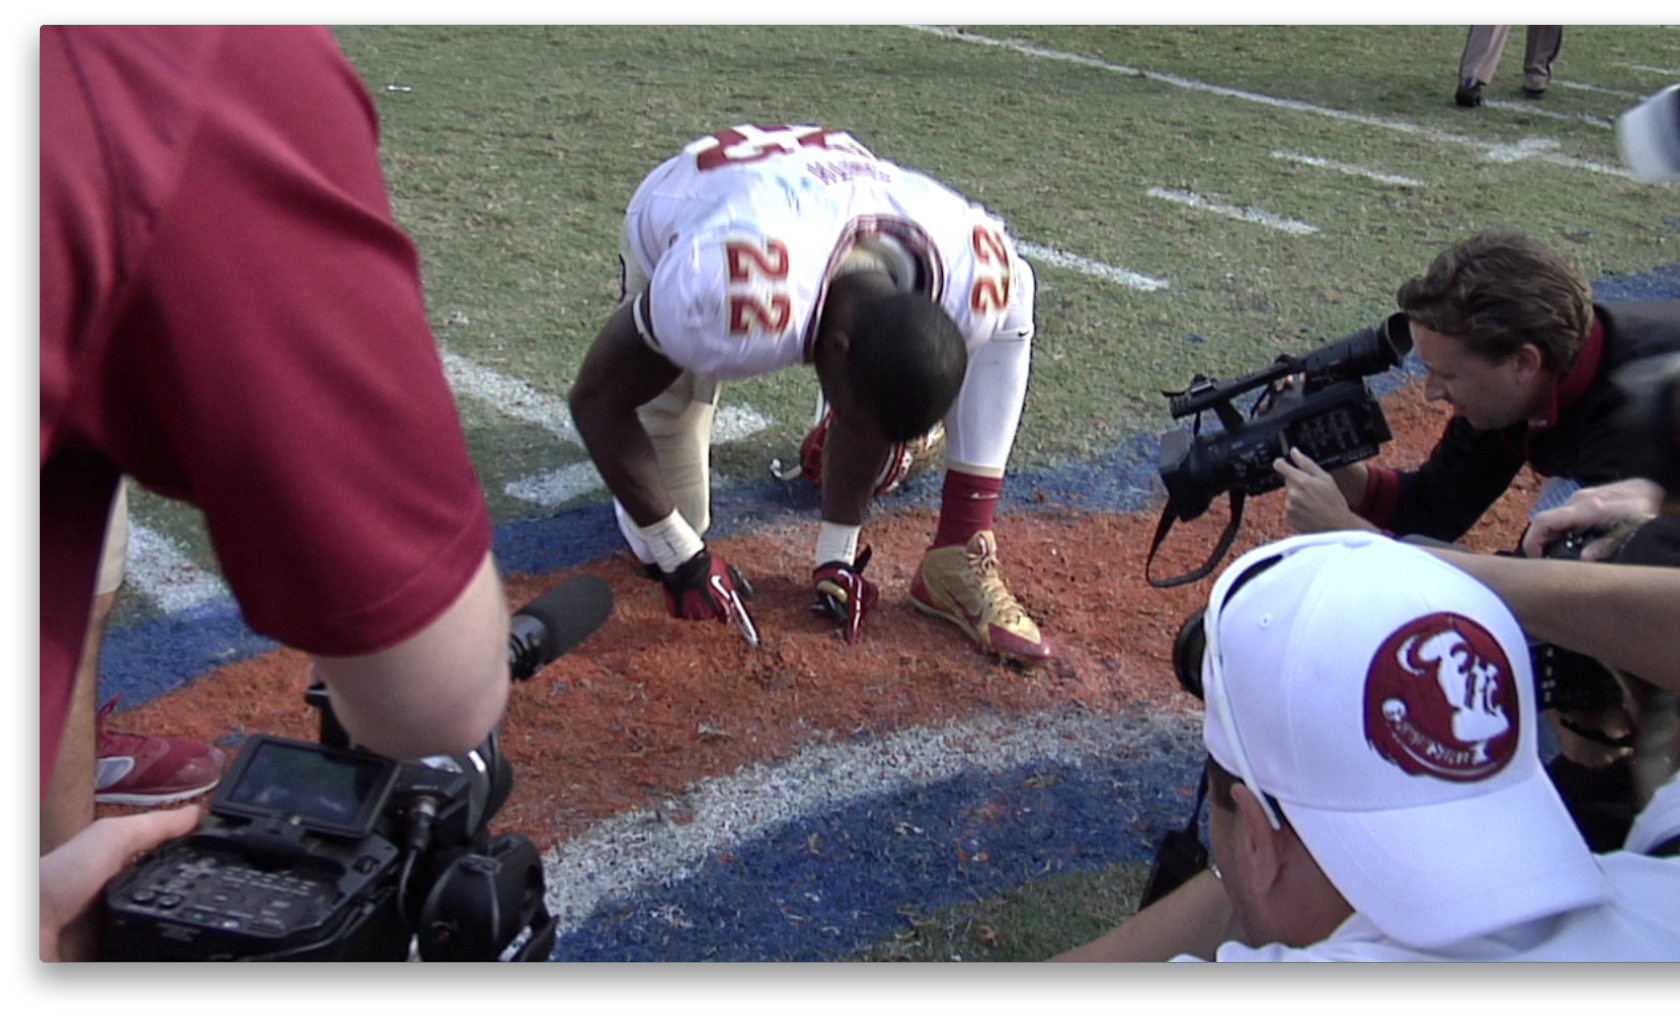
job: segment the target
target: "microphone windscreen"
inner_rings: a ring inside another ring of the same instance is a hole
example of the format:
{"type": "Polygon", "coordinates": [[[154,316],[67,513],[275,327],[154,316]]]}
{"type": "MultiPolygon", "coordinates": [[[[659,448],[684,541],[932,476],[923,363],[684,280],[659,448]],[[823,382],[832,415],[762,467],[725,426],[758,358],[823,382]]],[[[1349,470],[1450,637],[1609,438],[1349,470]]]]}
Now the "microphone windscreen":
{"type": "Polygon", "coordinates": [[[613,595],[609,584],[599,577],[586,575],[571,579],[547,591],[514,612],[514,627],[518,628],[521,616],[539,623],[542,631],[540,659],[530,662],[538,668],[545,666],[574,649],[606,622],[613,608],[613,595]]]}

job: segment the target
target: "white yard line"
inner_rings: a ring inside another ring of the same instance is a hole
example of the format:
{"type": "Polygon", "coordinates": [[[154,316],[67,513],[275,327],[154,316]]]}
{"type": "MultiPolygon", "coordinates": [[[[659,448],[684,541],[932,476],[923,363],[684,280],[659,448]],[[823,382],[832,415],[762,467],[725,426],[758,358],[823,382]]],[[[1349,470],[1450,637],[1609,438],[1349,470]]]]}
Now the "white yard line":
{"type": "MultiPolygon", "coordinates": [[[[512,481],[505,485],[504,491],[510,496],[543,508],[555,508],[573,499],[600,489],[604,484],[593,462],[587,460],[512,481]]],[[[771,420],[750,407],[726,406],[720,408],[714,422],[713,437],[714,445],[742,440],[769,427],[771,420]]]]}
{"type": "Polygon", "coordinates": [[[443,351],[442,355],[447,379],[455,392],[486,403],[502,414],[545,429],[567,443],[582,447],[582,443],[571,418],[567,402],[562,398],[542,391],[521,380],[501,374],[454,353],[443,351]]]}
{"type": "Polygon", "coordinates": [[[1620,67],[1637,72],[1663,76],[1670,81],[1680,79],[1680,68],[1665,68],[1623,62],[1614,65],[1620,67]]]}
{"type": "Polygon", "coordinates": [[[1133,271],[1082,257],[1055,247],[1026,242],[1017,242],[1019,251],[1031,258],[1059,267],[1066,268],[1143,291],[1151,291],[1169,288],[1169,282],[1142,275],[1133,271]]]}
{"type": "Polygon", "coordinates": [[[719,409],[714,424],[714,443],[724,443],[742,440],[769,427],[773,421],[751,408],[744,406],[724,406],[719,409]]]}
{"type": "Polygon", "coordinates": [[[1502,100],[1488,99],[1483,103],[1486,108],[1501,110],[1507,110],[1554,120],[1576,122],[1603,129],[1614,129],[1613,121],[1602,117],[1589,114],[1563,113],[1547,109],[1534,100],[1502,100]]]}
{"type": "Polygon", "coordinates": [[[180,613],[232,595],[216,573],[196,566],[173,540],[133,520],[131,515],[126,580],[138,592],[169,614],[180,613]]]}
{"type": "Polygon", "coordinates": [[[1243,221],[1268,227],[1299,236],[1309,235],[1318,232],[1318,228],[1309,224],[1290,219],[1259,209],[1234,205],[1208,198],[1190,191],[1157,187],[1150,187],[1146,193],[1151,196],[1243,221]]]}
{"type": "MultiPolygon", "coordinates": [[[[539,390],[523,381],[502,374],[458,354],[446,351],[442,353],[447,378],[456,394],[484,402],[499,413],[544,429],[570,445],[583,447],[565,399],[539,390]]],[[[554,507],[603,487],[599,475],[592,462],[584,462],[514,480],[504,487],[509,496],[544,507],[554,507]]],[[[770,420],[750,407],[729,406],[720,408],[715,422],[713,436],[715,444],[739,441],[770,426],[770,420]]]]}
{"type": "Polygon", "coordinates": [[[1554,80],[1551,87],[1609,95],[1636,101],[1644,99],[1647,94],[1593,85],[1579,82],[1554,80]]]}
{"type": "Polygon", "coordinates": [[[573,499],[600,489],[605,485],[592,461],[584,461],[553,470],[528,476],[506,483],[504,490],[510,496],[544,508],[557,507],[573,499]]]}
{"type": "MultiPolygon", "coordinates": [[[[1329,108],[1297,100],[1282,99],[1137,68],[1046,48],[1015,40],[1007,40],[975,35],[944,27],[911,25],[904,27],[963,42],[1009,50],[1031,56],[1067,62],[1194,91],[1285,110],[1388,130],[1440,143],[1460,145],[1488,153],[1509,150],[1510,146],[1397,120],[1329,108]]],[[[1530,157],[1534,160],[1610,176],[1632,179],[1632,173],[1623,167],[1563,156],[1545,149],[1536,148],[1530,157]]]]}
{"type": "Polygon", "coordinates": [[[1424,182],[1411,177],[1386,173],[1368,168],[1304,154],[1284,151],[1273,151],[1272,156],[1278,159],[1295,162],[1314,167],[1330,169],[1349,175],[1364,177],[1380,182],[1409,187],[1420,187],[1425,186],[1424,182]]]}

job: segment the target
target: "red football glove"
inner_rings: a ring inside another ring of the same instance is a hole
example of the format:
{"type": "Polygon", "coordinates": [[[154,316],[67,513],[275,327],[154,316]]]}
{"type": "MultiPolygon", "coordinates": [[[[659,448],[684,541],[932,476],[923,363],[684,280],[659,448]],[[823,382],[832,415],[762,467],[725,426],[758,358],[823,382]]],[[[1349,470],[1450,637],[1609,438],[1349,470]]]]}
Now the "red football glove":
{"type": "MultiPolygon", "coordinates": [[[[922,472],[944,453],[945,437],[943,423],[936,423],[926,434],[911,441],[894,444],[886,461],[877,475],[874,496],[882,496],[897,490],[903,483],[922,472]]],[[[820,487],[822,483],[822,467],[827,431],[832,424],[833,411],[829,409],[801,444],[800,475],[820,487]]]]}
{"type": "Polygon", "coordinates": [[[863,617],[879,598],[878,586],[862,576],[871,555],[871,548],[866,546],[855,562],[849,565],[839,561],[828,562],[814,569],[815,595],[811,611],[840,623],[844,640],[850,644],[858,641],[863,617]]]}
{"type": "Polygon", "coordinates": [[[703,549],[672,572],[661,574],[666,609],[672,617],[689,620],[714,620],[738,624],[749,643],[756,646],[759,642],[757,632],[745,607],[745,601],[753,597],[753,588],[737,569],[722,558],[703,549]]]}

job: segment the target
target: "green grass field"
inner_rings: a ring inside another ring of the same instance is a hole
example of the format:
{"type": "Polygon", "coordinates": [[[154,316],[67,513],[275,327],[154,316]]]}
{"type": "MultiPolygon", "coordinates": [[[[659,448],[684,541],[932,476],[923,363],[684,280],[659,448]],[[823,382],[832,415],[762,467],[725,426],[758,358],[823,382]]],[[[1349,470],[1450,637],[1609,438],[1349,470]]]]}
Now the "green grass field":
{"type": "MultiPolygon", "coordinates": [[[[1611,119],[1680,69],[1680,29],[1647,26],[1569,28],[1554,88],[1542,104],[1520,100],[1520,30],[1481,110],[1460,110],[1451,101],[1462,27],[987,27],[964,33],[903,27],[354,27],[335,30],[380,107],[384,157],[397,216],[421,248],[431,316],[443,348],[491,379],[487,395],[463,390],[460,407],[498,521],[546,514],[603,494],[596,489],[541,501],[510,492],[510,485],[563,470],[589,473],[583,450],[546,427],[617,293],[617,234],[623,205],[644,172],[691,139],[737,122],[809,122],[846,128],[883,156],[932,173],[1003,214],[1024,243],[1167,284],[1143,290],[1039,257],[1038,335],[1032,387],[1014,460],[1018,468],[1061,462],[1165,425],[1162,390],[1182,388],[1196,371],[1227,377],[1370,323],[1390,309],[1394,288],[1449,242],[1491,225],[1514,225],[1566,250],[1594,279],[1680,261],[1680,189],[1639,184],[1620,172],[1611,119]],[[1299,232],[1210,210],[1214,203],[1254,212],[1299,232]],[[510,414],[503,381],[521,383],[526,410],[510,414]]],[[[816,383],[797,370],[726,389],[725,406],[750,407],[768,426],[718,447],[723,477],[760,477],[772,457],[791,454],[807,426],[816,383]]],[[[208,557],[189,514],[146,498],[136,517],[181,541],[193,560],[208,557]]]]}
{"type": "MultiPolygon", "coordinates": [[[[1570,27],[1550,95],[1540,104],[1520,99],[1521,30],[1515,31],[1484,108],[1462,111],[1451,102],[1463,27],[983,27],[962,32],[904,27],[355,27],[334,30],[376,100],[383,125],[383,155],[397,218],[420,245],[431,321],[457,373],[462,419],[497,522],[539,517],[602,498],[581,448],[562,433],[563,400],[587,346],[615,304],[621,210],[644,173],[693,138],[738,123],[811,123],[846,129],[882,156],[937,176],[1006,217],[1038,271],[1038,326],[1032,382],[1013,464],[1019,469],[1081,459],[1132,436],[1169,427],[1162,390],[1182,389],[1196,372],[1228,378],[1374,322],[1391,310],[1394,290],[1444,246],[1488,226],[1515,226],[1568,253],[1595,280],[1680,262],[1680,188],[1639,184],[1620,169],[1612,118],[1680,74],[1680,27],[1570,27]]],[[[724,403],[750,423],[715,452],[722,480],[762,476],[771,458],[793,455],[809,423],[816,382],[810,372],[794,371],[725,388],[724,403]]],[[[1058,909],[1030,895],[924,920],[925,933],[880,946],[877,958],[998,954],[995,929],[1054,925],[1058,909]]],[[[205,570],[214,566],[194,511],[139,493],[134,518],[205,570]]],[[[1136,872],[1115,872],[1092,885],[1044,892],[1095,902],[1093,929],[1112,919],[1103,899],[1135,895],[1136,872]]]]}

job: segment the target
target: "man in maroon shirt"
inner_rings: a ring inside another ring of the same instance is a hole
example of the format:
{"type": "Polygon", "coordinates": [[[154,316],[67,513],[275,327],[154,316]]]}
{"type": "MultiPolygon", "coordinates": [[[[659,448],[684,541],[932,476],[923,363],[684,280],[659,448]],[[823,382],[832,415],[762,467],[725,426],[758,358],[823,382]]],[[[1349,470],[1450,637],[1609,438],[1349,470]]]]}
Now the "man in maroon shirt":
{"type": "MultiPolygon", "coordinates": [[[[41,776],[43,795],[53,767],[88,615],[108,507],[120,475],[201,508],[222,570],[251,628],[311,654],[349,736],[365,748],[398,758],[467,751],[481,743],[500,718],[507,698],[507,607],[490,549],[490,520],[425,314],[413,244],[393,221],[377,154],[377,116],[364,86],[325,29],[248,27],[44,27],[41,34],[41,776]]],[[[75,953],[62,928],[130,854],[191,827],[192,809],[99,822],[42,861],[42,957],[75,953]]]]}

